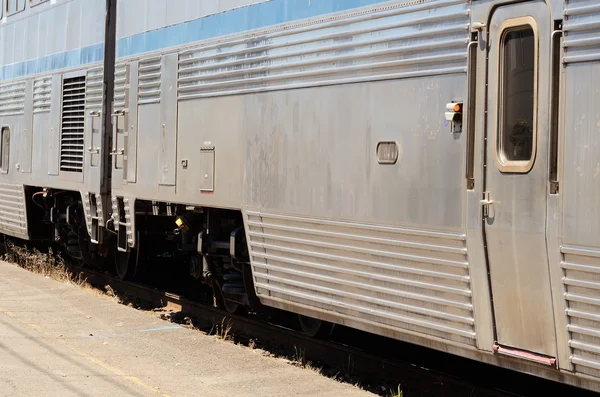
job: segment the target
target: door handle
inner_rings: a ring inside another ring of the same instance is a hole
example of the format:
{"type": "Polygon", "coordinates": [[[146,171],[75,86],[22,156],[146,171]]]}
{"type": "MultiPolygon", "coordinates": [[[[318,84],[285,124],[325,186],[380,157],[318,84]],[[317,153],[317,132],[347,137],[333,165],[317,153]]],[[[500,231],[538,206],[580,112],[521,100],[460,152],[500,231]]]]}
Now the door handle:
{"type": "Polygon", "coordinates": [[[116,117],[123,116],[126,112],[126,110],[124,109],[120,109],[122,110],[118,110],[111,114],[113,115],[110,115],[114,118],[116,117]]]}
{"type": "Polygon", "coordinates": [[[491,198],[489,192],[485,192],[482,200],[480,200],[480,203],[483,207],[483,214],[484,218],[489,218],[491,213],[492,206],[494,202],[491,198]]]}
{"type": "MultiPolygon", "coordinates": [[[[113,144],[116,145],[118,144],[119,124],[119,116],[125,116],[126,112],[126,109],[121,109],[113,112],[111,115],[113,119],[113,144]]],[[[114,146],[109,154],[109,155],[115,158],[114,165],[114,169],[120,168],[116,165],[118,165],[117,156],[122,156],[125,158],[125,148],[118,149],[114,146]]],[[[127,122],[124,123],[127,125],[127,122]]]]}
{"type": "Polygon", "coordinates": [[[550,110],[551,119],[549,136],[550,140],[550,165],[549,169],[550,191],[551,194],[558,194],[560,185],[558,168],[559,164],[559,112],[561,91],[560,87],[561,73],[561,43],[563,32],[561,26],[561,30],[556,30],[552,33],[551,40],[551,56],[550,58],[552,63],[551,70],[550,99],[551,103],[550,110]]]}

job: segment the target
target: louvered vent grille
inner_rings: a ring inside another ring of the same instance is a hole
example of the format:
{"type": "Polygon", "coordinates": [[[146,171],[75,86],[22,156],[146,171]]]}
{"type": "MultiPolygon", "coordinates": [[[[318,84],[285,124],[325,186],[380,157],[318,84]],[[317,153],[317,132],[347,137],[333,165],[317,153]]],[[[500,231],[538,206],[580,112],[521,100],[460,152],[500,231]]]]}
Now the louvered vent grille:
{"type": "Polygon", "coordinates": [[[0,86],[0,116],[5,116],[20,115],[24,113],[25,91],[25,81],[22,82],[7,84],[0,86]]]}
{"type": "Polygon", "coordinates": [[[64,171],[79,172],[83,172],[84,142],[85,108],[86,82],[84,75],[79,77],[64,79],[63,86],[62,111],[61,143],[60,160],[60,169],[64,171]]]}
{"type": "Polygon", "coordinates": [[[45,77],[34,80],[33,95],[33,109],[34,113],[45,112],[49,112],[51,109],[52,81],[52,77],[45,77]]]}
{"type": "Polygon", "coordinates": [[[129,82],[128,80],[129,70],[128,66],[124,63],[120,63],[115,66],[115,75],[114,98],[114,111],[120,111],[126,108],[129,100],[128,95],[128,86],[129,82]]]}
{"type": "Polygon", "coordinates": [[[155,57],[142,60],[139,62],[138,77],[139,81],[138,86],[138,104],[142,104],[159,103],[161,95],[161,57],[155,57]]]}

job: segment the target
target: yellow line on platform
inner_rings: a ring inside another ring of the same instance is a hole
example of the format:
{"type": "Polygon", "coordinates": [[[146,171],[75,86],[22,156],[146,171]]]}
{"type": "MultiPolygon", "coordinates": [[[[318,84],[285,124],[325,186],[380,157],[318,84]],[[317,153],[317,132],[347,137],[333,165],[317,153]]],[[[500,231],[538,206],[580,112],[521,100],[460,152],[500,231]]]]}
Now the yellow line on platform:
{"type": "Polygon", "coordinates": [[[102,368],[134,383],[154,393],[164,397],[171,397],[170,395],[162,393],[161,391],[151,386],[144,383],[143,381],[136,377],[128,374],[118,368],[112,366],[95,357],[89,356],[70,347],[68,348],[73,351],[73,352],[102,368]]]}
{"type": "Polygon", "coordinates": [[[14,313],[2,308],[0,308],[0,313],[4,314],[10,317],[14,318],[17,316],[14,313]]]}
{"type": "MultiPolygon", "coordinates": [[[[65,346],[78,355],[82,357],[105,370],[110,372],[135,384],[145,389],[163,397],[173,397],[164,393],[163,393],[158,389],[147,384],[135,376],[129,375],[121,369],[114,367],[95,357],[89,356],[67,345],[65,346]]],[[[38,324],[26,323],[32,329],[49,337],[53,337],[50,333],[42,329],[38,324]]],[[[17,318],[16,314],[0,307],[0,313],[8,316],[12,318],[17,318]]]]}

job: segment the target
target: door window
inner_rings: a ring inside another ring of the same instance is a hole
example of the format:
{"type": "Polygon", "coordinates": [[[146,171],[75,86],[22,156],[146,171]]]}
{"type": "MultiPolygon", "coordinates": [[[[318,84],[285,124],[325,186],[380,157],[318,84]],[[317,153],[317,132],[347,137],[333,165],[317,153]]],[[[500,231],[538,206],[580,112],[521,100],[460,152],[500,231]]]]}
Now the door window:
{"type": "Polygon", "coordinates": [[[500,82],[499,119],[497,143],[498,166],[501,171],[510,172],[528,172],[531,168],[535,159],[536,147],[536,82],[537,78],[536,61],[537,54],[536,41],[534,30],[530,25],[507,28],[502,36],[500,52],[500,82]]]}

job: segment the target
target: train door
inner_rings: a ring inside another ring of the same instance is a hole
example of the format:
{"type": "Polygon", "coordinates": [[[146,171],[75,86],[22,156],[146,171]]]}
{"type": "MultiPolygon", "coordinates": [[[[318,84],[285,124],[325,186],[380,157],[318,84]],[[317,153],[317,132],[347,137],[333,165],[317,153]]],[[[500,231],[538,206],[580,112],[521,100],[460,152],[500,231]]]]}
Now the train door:
{"type": "Polygon", "coordinates": [[[482,202],[485,220],[484,225],[496,328],[495,351],[526,358],[532,358],[553,364],[556,356],[556,342],[546,242],[546,220],[548,168],[548,152],[551,20],[549,8],[542,0],[501,6],[494,10],[488,26],[488,76],[486,144],[485,193],[482,202]]]}

